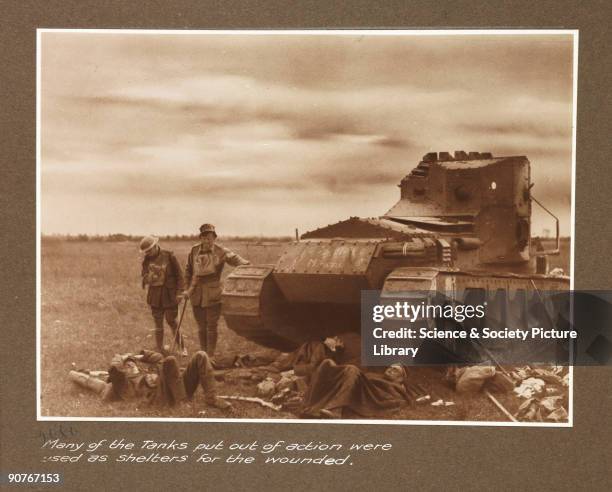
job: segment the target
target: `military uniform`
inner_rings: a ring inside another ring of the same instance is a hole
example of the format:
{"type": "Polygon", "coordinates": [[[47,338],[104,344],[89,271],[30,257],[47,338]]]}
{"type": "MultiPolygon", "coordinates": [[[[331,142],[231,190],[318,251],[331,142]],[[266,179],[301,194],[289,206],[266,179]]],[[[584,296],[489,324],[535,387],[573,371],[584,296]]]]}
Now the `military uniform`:
{"type": "Polygon", "coordinates": [[[183,348],[183,341],[178,339],[177,326],[178,304],[177,295],[185,288],[181,268],[176,258],[172,252],[159,248],[156,256],[145,256],[142,263],[142,286],[148,285],[147,302],[151,308],[155,324],[155,336],[158,349],[163,351],[163,326],[164,318],[173,331],[177,343],[183,348]]]}
{"type": "Polygon", "coordinates": [[[189,254],[185,270],[185,278],[194,315],[199,328],[198,332],[201,348],[213,358],[216,347],[218,335],[217,326],[221,310],[221,295],[222,289],[221,276],[225,262],[233,266],[248,264],[249,262],[230,250],[216,244],[209,248],[205,248],[201,243],[197,243],[192,248],[189,254]]]}
{"type": "Polygon", "coordinates": [[[200,384],[205,392],[206,404],[223,409],[232,406],[216,397],[214,373],[209,357],[205,352],[199,351],[193,355],[184,370],[180,370],[175,356],[165,357],[160,353],[144,350],[137,356],[127,354],[114,356],[108,371],[108,383],[92,377],[83,371],[70,371],[70,380],[97,393],[106,401],[129,400],[141,400],[152,404],[172,406],[185,399],[191,399],[200,384]]]}

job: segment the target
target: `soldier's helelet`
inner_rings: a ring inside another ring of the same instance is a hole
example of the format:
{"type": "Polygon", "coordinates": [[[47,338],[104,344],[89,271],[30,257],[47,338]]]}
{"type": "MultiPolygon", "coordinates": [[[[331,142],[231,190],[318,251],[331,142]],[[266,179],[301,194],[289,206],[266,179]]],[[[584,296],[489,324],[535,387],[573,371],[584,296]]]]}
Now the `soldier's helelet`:
{"type": "Polygon", "coordinates": [[[141,275],[143,288],[147,287],[147,302],[151,309],[155,327],[155,336],[157,348],[161,353],[164,349],[163,341],[164,335],[164,318],[173,331],[177,345],[184,351],[184,342],[177,329],[178,303],[178,295],[184,288],[184,282],[181,268],[174,254],[170,251],[160,248],[157,238],[148,235],[140,242],[140,250],[144,255],[141,275]]]}
{"type": "Polygon", "coordinates": [[[187,294],[191,302],[194,316],[198,325],[198,332],[201,349],[213,357],[216,349],[218,335],[217,326],[221,311],[221,295],[222,289],[221,276],[225,263],[235,266],[249,264],[248,261],[226,248],[214,243],[217,236],[214,226],[210,224],[203,224],[200,228],[201,241],[193,246],[189,254],[185,270],[185,280],[188,287],[187,294]]]}

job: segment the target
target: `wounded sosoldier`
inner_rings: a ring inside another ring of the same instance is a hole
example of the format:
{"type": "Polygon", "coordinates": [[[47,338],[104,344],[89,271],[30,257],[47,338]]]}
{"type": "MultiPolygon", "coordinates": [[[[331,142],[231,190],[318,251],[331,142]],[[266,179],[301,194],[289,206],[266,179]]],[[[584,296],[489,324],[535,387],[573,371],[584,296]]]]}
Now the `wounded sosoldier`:
{"type": "Polygon", "coordinates": [[[342,418],[343,412],[347,410],[364,417],[374,416],[379,412],[400,407],[411,400],[407,390],[406,370],[400,365],[391,365],[382,374],[374,372],[366,372],[356,365],[360,355],[360,336],[348,332],[341,337],[330,337],[322,341],[305,343],[290,356],[281,369],[287,369],[290,363],[296,375],[305,377],[309,382],[300,415],[307,418],[342,418]]]}
{"type": "Polygon", "coordinates": [[[387,368],[383,374],[365,372],[355,365],[338,365],[331,359],[325,359],[311,375],[310,384],[304,398],[304,405],[302,411],[303,416],[310,417],[342,418],[343,411],[347,409],[358,415],[365,417],[371,417],[384,410],[398,408],[409,401],[409,396],[406,389],[407,380],[406,373],[403,367],[399,365],[393,365],[387,368]]]}
{"type": "Polygon", "coordinates": [[[216,397],[214,374],[208,355],[203,351],[199,351],[192,356],[185,369],[181,370],[174,356],[165,357],[157,352],[143,350],[138,354],[118,354],[113,357],[108,373],[108,382],[91,376],[85,371],[70,371],[70,380],[99,394],[106,401],[142,399],[152,404],[167,405],[172,406],[181,401],[191,399],[200,384],[204,390],[206,404],[219,409],[229,409],[231,404],[216,397]]]}

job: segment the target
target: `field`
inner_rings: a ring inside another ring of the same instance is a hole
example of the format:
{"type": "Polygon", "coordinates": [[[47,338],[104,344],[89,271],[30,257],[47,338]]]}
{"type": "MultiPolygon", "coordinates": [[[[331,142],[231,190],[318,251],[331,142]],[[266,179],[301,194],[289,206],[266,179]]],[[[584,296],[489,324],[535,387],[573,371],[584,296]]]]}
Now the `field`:
{"type": "MultiPolygon", "coordinates": [[[[60,240],[42,241],[41,349],[41,416],[105,417],[276,418],[297,418],[294,414],[282,411],[278,412],[247,402],[234,402],[234,408],[229,413],[207,408],[200,390],[193,401],[169,410],[120,402],[111,405],[100,402],[98,398],[70,382],[67,375],[72,366],[93,370],[106,370],[113,355],[155,347],[151,314],[145,302],[145,291],[140,288],[140,258],[136,242],[71,242],[60,240]]],[[[432,398],[454,401],[456,405],[447,407],[415,406],[388,413],[382,418],[395,419],[462,420],[507,420],[484,395],[460,396],[442,383],[440,370],[429,368],[414,368],[411,375],[429,389],[432,398]]],[[[273,355],[270,351],[238,336],[228,329],[221,318],[218,352],[225,355],[264,354],[273,355]]],[[[278,255],[283,244],[275,243],[265,244],[234,242],[224,244],[255,263],[273,263],[278,255]]],[[[256,386],[253,382],[227,378],[219,383],[218,394],[255,396],[256,386]]],[[[189,307],[182,325],[190,354],[197,349],[197,328],[189,307]]],[[[163,242],[163,247],[174,251],[181,265],[185,264],[191,242],[163,242]]],[[[553,259],[551,267],[560,266],[569,272],[568,241],[562,243],[562,255],[553,259]]],[[[501,395],[500,400],[512,412],[519,406],[516,399],[501,395]]],[[[170,341],[170,332],[167,328],[165,340],[170,341]]],[[[224,274],[228,275],[230,268],[226,267],[224,274]]]]}

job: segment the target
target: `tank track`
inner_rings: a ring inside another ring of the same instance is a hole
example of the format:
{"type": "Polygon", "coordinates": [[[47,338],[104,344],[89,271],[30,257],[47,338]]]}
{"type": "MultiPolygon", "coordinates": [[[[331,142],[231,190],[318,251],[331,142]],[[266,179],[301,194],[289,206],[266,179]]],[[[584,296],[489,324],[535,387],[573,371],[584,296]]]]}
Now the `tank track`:
{"type": "Polygon", "coordinates": [[[282,327],[282,320],[279,316],[282,310],[280,305],[282,296],[271,275],[274,265],[246,265],[237,267],[226,279],[222,296],[222,312],[227,325],[232,330],[239,335],[260,345],[286,352],[296,349],[299,344],[283,336],[273,329],[277,327],[282,327]]]}

